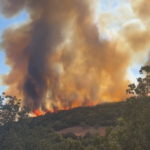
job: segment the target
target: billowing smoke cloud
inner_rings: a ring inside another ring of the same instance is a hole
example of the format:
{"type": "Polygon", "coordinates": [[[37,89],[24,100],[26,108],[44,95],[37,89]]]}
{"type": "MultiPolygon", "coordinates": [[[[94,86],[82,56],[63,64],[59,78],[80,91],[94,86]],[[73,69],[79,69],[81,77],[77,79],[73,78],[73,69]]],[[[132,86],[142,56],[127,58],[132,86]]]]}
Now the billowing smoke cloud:
{"type": "MultiPolygon", "coordinates": [[[[143,43],[143,46],[147,46],[147,48],[150,48],[150,16],[149,18],[150,14],[150,8],[149,10],[150,5],[150,1],[144,0],[137,0],[139,1],[132,0],[133,9],[137,16],[138,17],[143,21],[144,27],[145,27],[143,31],[145,31],[141,34],[140,39],[142,42],[139,43],[143,43]]],[[[147,60],[146,64],[150,65],[150,51],[148,57],[147,55],[148,60],[147,60]]]]}
{"type": "MultiPolygon", "coordinates": [[[[12,17],[24,9],[26,9],[30,16],[30,20],[25,24],[17,28],[9,28],[4,31],[2,37],[1,48],[6,52],[6,63],[12,68],[9,74],[3,76],[3,84],[8,85],[7,93],[18,95],[23,99],[24,105],[30,106],[34,110],[39,109],[44,111],[49,110],[66,109],[82,105],[95,104],[107,101],[117,101],[125,99],[125,90],[129,82],[126,78],[128,68],[132,62],[132,58],[138,61],[142,51],[144,57],[149,46],[149,40],[150,34],[148,26],[143,29],[139,22],[130,22],[127,24],[123,25],[117,35],[109,34],[107,36],[107,27],[113,19],[109,20],[105,18],[114,18],[113,14],[101,14],[98,26],[95,22],[95,8],[98,1],[84,0],[18,0],[0,0],[1,6],[1,12],[7,17],[12,17]],[[136,56],[131,57],[136,54],[136,56]]],[[[135,11],[138,15],[141,11],[135,11]]]]}

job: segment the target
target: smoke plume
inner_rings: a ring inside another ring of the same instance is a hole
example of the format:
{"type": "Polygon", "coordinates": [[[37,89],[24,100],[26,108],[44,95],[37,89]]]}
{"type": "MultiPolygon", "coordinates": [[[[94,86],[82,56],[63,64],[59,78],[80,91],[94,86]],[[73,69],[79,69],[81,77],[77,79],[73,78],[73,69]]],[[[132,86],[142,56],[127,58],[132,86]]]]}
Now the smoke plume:
{"type": "Polygon", "coordinates": [[[120,8],[123,16],[115,16],[110,13],[104,13],[99,15],[99,21],[95,24],[95,10],[98,0],[36,0],[0,0],[1,10],[2,13],[5,17],[10,18],[25,9],[30,14],[30,19],[24,24],[16,28],[9,28],[4,31],[2,37],[2,41],[0,47],[5,51],[6,57],[6,64],[10,66],[12,71],[7,75],[3,75],[3,84],[7,85],[8,87],[6,92],[21,97],[24,105],[29,106],[33,111],[38,109],[42,111],[63,109],[67,109],[83,105],[84,106],[109,101],[118,101],[122,100],[126,97],[125,90],[129,82],[126,78],[128,67],[134,62],[142,62],[150,45],[150,30],[148,20],[150,13],[149,9],[145,9],[145,5],[148,7],[147,1],[136,2],[132,1],[133,11],[134,11],[133,16],[140,18],[138,21],[123,23],[130,19],[130,15],[125,15],[126,8],[120,8]],[[107,27],[115,22],[113,20],[122,20],[122,25],[116,36],[112,33],[108,33],[107,27]],[[140,25],[144,23],[144,28],[140,25]]]}

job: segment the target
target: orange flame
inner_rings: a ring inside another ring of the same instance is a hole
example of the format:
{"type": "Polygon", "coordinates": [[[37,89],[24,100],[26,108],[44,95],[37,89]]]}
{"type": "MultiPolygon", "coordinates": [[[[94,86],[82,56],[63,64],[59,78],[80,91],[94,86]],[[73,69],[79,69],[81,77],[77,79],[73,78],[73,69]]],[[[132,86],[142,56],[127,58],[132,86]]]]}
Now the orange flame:
{"type": "MultiPolygon", "coordinates": [[[[40,110],[36,110],[32,112],[37,116],[35,117],[44,115],[49,112],[52,113],[58,113],[59,110],[67,110],[72,109],[80,106],[74,106],[72,107],[68,108],[70,107],[66,107],[62,109],[54,109],[51,111],[49,110],[48,112],[48,110],[44,112],[40,112],[40,110]]],[[[91,102],[88,102],[86,106],[84,107],[92,106],[94,106],[97,105],[91,102]]]]}
{"type": "Polygon", "coordinates": [[[90,102],[89,101],[88,106],[93,106],[93,104],[94,103],[90,102]]]}
{"type": "Polygon", "coordinates": [[[42,115],[39,110],[35,110],[34,113],[36,116],[41,116],[42,115]]]}

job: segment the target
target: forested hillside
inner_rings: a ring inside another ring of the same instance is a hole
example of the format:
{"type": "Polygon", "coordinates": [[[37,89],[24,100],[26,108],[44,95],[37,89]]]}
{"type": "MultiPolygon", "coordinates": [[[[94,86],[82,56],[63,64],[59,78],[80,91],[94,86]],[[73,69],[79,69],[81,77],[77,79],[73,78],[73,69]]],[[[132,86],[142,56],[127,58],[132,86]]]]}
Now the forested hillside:
{"type": "Polygon", "coordinates": [[[69,110],[59,111],[56,113],[47,113],[46,115],[33,118],[30,124],[30,127],[40,126],[44,126],[45,127],[49,125],[51,125],[54,130],[58,131],[65,128],[76,126],[88,127],[99,126],[115,126],[118,118],[121,117],[124,107],[124,102],[119,102],[117,103],[107,103],[95,106],[84,107],[80,107],[69,110]]]}
{"type": "Polygon", "coordinates": [[[150,145],[149,141],[150,135],[150,95],[149,97],[150,91],[149,89],[150,85],[150,66],[146,66],[141,68],[140,72],[145,73],[145,77],[137,79],[138,83],[137,85],[133,84],[130,84],[126,92],[133,95],[124,102],[105,104],[89,107],[82,108],[82,107],[66,111],[61,111],[57,113],[49,113],[44,116],[42,116],[35,118],[30,118],[28,114],[29,114],[29,109],[25,107],[20,112],[20,108],[21,102],[16,97],[8,96],[4,95],[0,96],[0,124],[1,122],[0,131],[0,150],[149,150],[150,145]],[[72,133],[65,135],[57,134],[55,130],[59,130],[61,128],[65,128],[70,126],[74,126],[79,124],[87,126],[93,126],[94,124],[105,125],[108,123],[108,119],[111,123],[109,124],[114,126],[106,129],[105,135],[102,136],[98,134],[90,135],[92,134],[88,133],[83,137],[77,136],[72,133]],[[66,123],[66,126],[61,127],[62,123],[66,123]],[[82,117],[78,120],[74,121],[77,117],[82,117]],[[60,126],[55,127],[58,123],[60,126]],[[111,112],[114,115],[110,116],[111,112]],[[7,104],[5,102],[7,98],[7,104]],[[89,115],[92,114],[92,117],[89,115]]]}

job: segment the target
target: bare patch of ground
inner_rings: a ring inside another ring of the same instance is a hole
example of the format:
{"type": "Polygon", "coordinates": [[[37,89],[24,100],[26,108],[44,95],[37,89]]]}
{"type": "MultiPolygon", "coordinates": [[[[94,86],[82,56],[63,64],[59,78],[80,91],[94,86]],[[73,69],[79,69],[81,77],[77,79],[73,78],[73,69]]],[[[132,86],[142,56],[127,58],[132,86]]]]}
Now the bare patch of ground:
{"type": "Polygon", "coordinates": [[[73,132],[75,135],[79,136],[83,136],[88,132],[92,133],[90,134],[100,133],[100,135],[104,135],[105,133],[105,131],[107,127],[100,127],[97,129],[93,128],[95,127],[90,127],[87,129],[83,129],[82,127],[78,126],[74,127],[72,127],[61,130],[56,133],[63,134],[65,134],[69,132],[73,132]]]}

